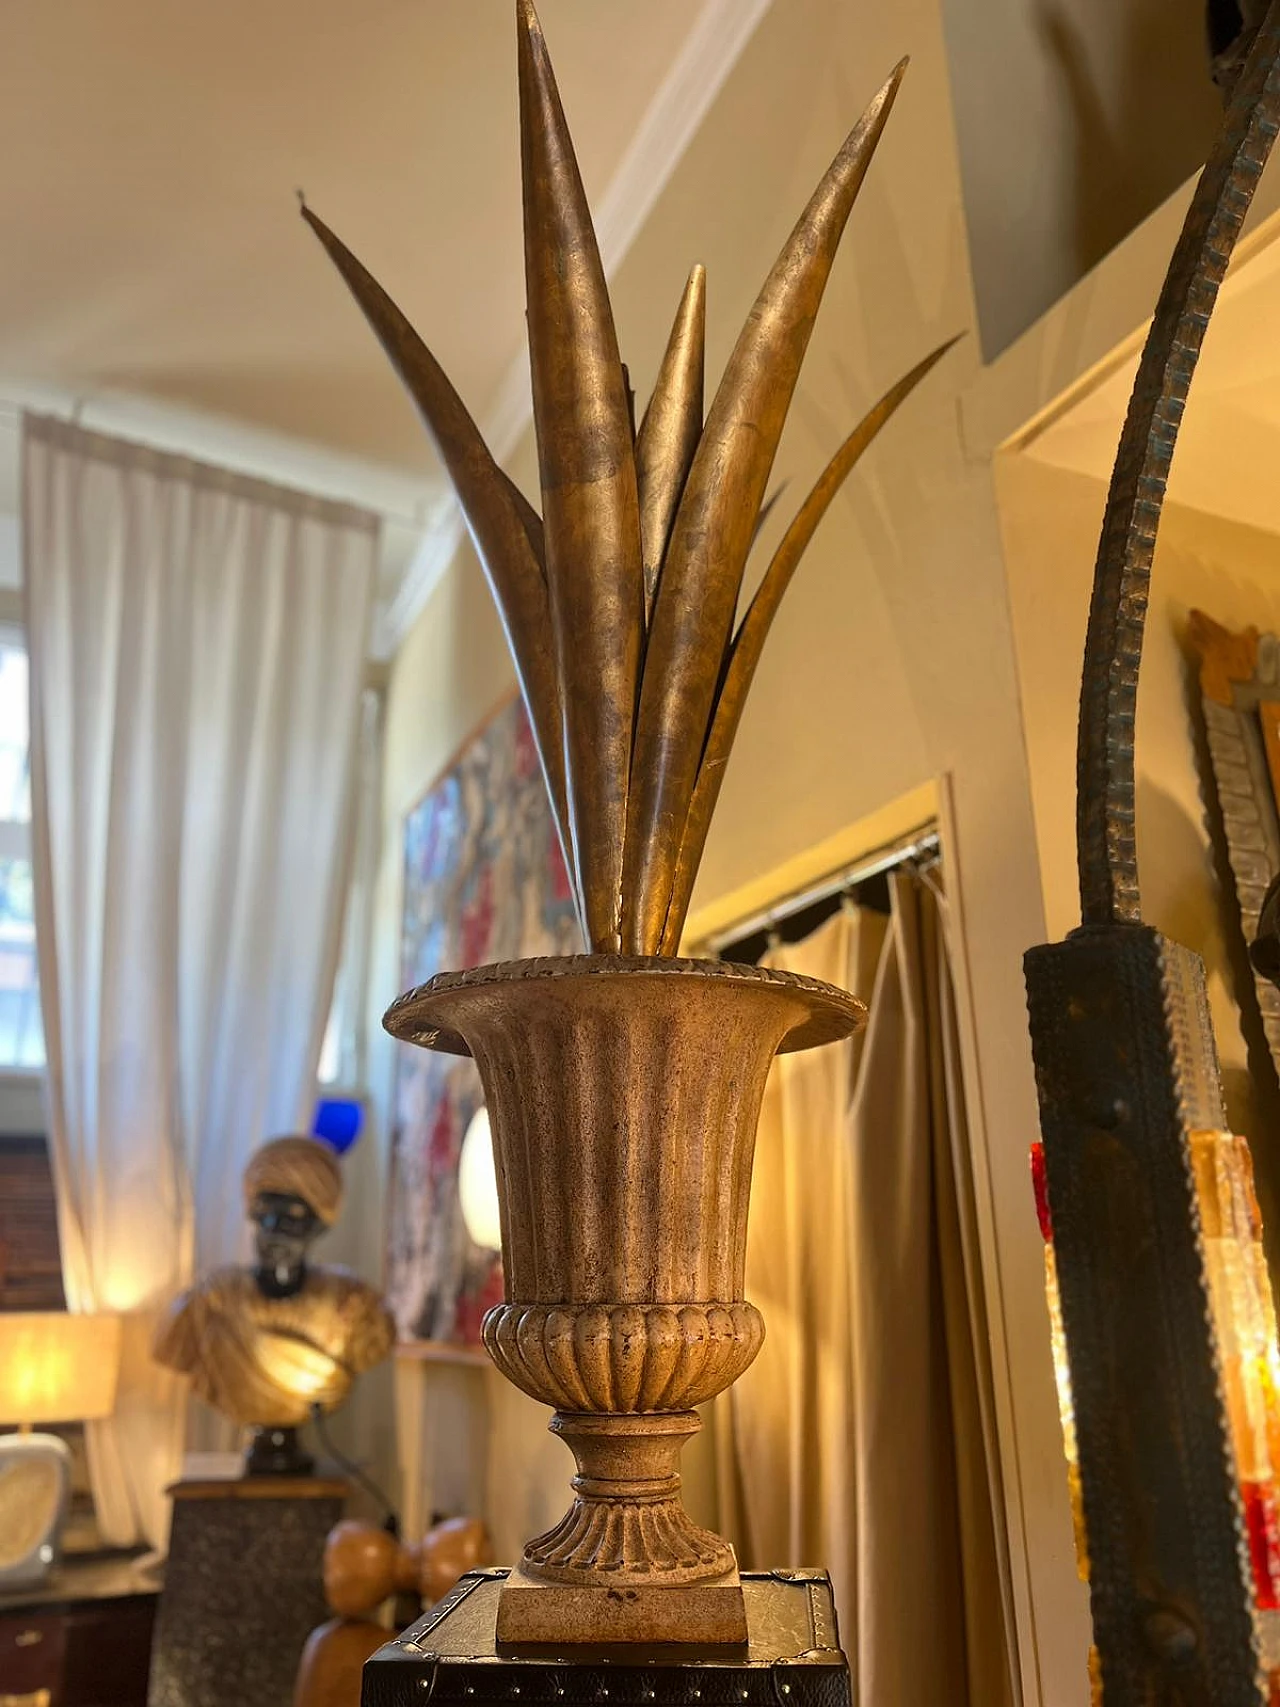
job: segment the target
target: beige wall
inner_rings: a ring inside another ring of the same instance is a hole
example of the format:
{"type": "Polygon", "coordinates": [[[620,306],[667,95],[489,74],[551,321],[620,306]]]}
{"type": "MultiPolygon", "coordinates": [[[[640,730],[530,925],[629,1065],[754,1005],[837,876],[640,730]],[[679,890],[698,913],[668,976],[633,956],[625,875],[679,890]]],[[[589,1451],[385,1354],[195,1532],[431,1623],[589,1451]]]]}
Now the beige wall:
{"type": "MultiPolygon", "coordinates": [[[[1250,978],[1237,932],[1228,928],[1235,902],[1211,838],[1195,659],[1186,642],[1187,613],[1198,606],[1226,627],[1280,630],[1280,541],[1276,533],[1170,503],[1165,508],[1154,565],[1136,730],[1137,834],[1144,919],[1204,958],[1229,1120],[1252,1140],[1268,1223],[1280,1217],[1280,1163],[1275,1153],[1277,1107],[1265,1066],[1251,1077],[1239,998],[1250,978]]],[[[1073,837],[1075,710],[1090,581],[1105,497],[1104,479],[1040,460],[1034,442],[998,455],[996,468],[1049,935],[1057,938],[1079,921],[1073,837]]],[[[1274,442],[1280,449],[1280,429],[1271,427],[1274,442]]]]}
{"type": "MultiPolygon", "coordinates": [[[[641,398],[651,383],[688,264],[698,258],[709,266],[708,373],[717,375],[758,285],[805,198],[876,83],[905,50],[914,64],[838,261],[777,464],[790,483],[767,545],[852,421],[906,365],[953,331],[971,332],[891,426],[821,528],[769,644],[729,771],[694,904],[698,911],[940,777],[949,879],[957,919],[971,1109],[1024,1699],[1076,1707],[1086,1702],[1087,1605],[1075,1572],[1042,1290],[1042,1255],[1029,1193],[1027,1149],[1037,1130],[1020,962],[1024,948],[1070,925],[1070,752],[1085,594],[1098,513],[1095,485],[1061,497],[1060,544],[1047,551],[1035,525],[1036,473],[1000,474],[1013,583],[1007,584],[991,459],[998,446],[1104,356],[1150,312],[1184,200],[1174,198],[992,367],[980,368],[938,0],[904,0],[890,9],[838,0],[775,0],[612,284],[623,350],[641,398]],[[1018,667],[1027,696],[1025,744],[1018,667]]],[[[461,552],[393,666],[388,712],[384,863],[374,987],[378,1002],[395,989],[402,816],[512,679],[472,553],[461,552]]],[[[1151,776],[1151,835],[1177,838],[1181,871],[1205,873],[1186,755],[1169,735],[1170,772],[1151,776]]],[[[1187,933],[1213,903],[1171,872],[1167,896],[1154,880],[1155,921],[1187,933]]],[[[1154,698],[1182,695],[1174,640],[1153,644],[1154,698]]],[[[522,1473],[530,1447],[499,1417],[500,1474],[522,1473]]],[[[530,491],[533,454],[527,437],[513,470],[530,491]]],[[[1188,531],[1182,545],[1192,580],[1197,547],[1188,531]]],[[[565,1465],[542,1455],[540,1473],[560,1478],[565,1465]]],[[[1248,600],[1242,597],[1216,605],[1228,621],[1248,600]]]]}
{"type": "Polygon", "coordinates": [[[1204,161],[1218,121],[1221,103],[1209,77],[1202,5],[1146,0],[944,0],[969,240],[985,352],[993,357],[1036,320],[1204,161]]]}

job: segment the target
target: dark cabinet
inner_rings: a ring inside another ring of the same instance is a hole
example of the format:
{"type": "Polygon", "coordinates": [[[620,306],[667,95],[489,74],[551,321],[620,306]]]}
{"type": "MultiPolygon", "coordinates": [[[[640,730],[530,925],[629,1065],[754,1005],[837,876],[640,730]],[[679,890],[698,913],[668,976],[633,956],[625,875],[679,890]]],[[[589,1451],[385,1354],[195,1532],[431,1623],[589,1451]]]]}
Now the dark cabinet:
{"type": "Polygon", "coordinates": [[[110,1575],[77,1581],[77,1566],[65,1566],[45,1589],[25,1603],[19,1595],[0,1598],[0,1707],[146,1707],[151,1640],[156,1604],[156,1591],[115,1593],[110,1575]]]}

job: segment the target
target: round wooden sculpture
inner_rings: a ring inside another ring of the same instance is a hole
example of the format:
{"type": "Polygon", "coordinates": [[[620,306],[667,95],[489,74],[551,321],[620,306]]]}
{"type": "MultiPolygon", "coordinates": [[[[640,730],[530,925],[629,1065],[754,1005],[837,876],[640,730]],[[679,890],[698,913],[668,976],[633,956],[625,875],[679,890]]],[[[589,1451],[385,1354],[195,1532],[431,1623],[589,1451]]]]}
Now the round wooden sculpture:
{"type": "Polygon", "coordinates": [[[404,1547],[389,1531],[357,1519],[344,1519],[331,1530],[324,1549],[323,1572],[325,1599],[332,1612],[342,1619],[363,1617],[394,1592],[408,1592],[416,1589],[418,1572],[417,1550],[404,1547]]]}
{"type": "Polygon", "coordinates": [[[417,1550],[417,1591],[426,1607],[443,1600],[464,1573],[492,1564],[493,1555],[488,1530],[479,1519],[462,1516],[444,1520],[433,1526],[417,1550]]]}
{"type": "Polygon", "coordinates": [[[679,1454],[700,1423],[693,1408],[727,1388],[754,1359],[765,1333],[760,1314],[743,1296],[747,1213],[756,1125],[773,1054],[840,1039],[861,1025],[866,1011],[857,999],[813,979],[756,968],[672,958],[583,955],[512,963],[439,977],[395,1003],[384,1022],[393,1035],[425,1046],[474,1056],[484,1085],[494,1138],[507,1299],[485,1317],[484,1343],[499,1369],[523,1391],[555,1408],[552,1429],[571,1447],[578,1464],[573,1505],[560,1524],[525,1547],[520,1571],[529,1582],[573,1588],[635,1591],[722,1582],[737,1570],[729,1544],[691,1521],[680,1500],[679,1454]]]}
{"type": "Polygon", "coordinates": [[[306,1643],[296,1679],[293,1707],[360,1707],[363,1664],[391,1637],[391,1631],[376,1619],[377,1608],[393,1594],[418,1594],[426,1608],[443,1598],[465,1572],[486,1565],[493,1559],[487,1530],[479,1519],[459,1517],[434,1525],[420,1543],[403,1543],[386,1530],[359,1519],[345,1519],[333,1527],[326,1541],[323,1566],[325,1599],[334,1617],[315,1629],[306,1643]]]}

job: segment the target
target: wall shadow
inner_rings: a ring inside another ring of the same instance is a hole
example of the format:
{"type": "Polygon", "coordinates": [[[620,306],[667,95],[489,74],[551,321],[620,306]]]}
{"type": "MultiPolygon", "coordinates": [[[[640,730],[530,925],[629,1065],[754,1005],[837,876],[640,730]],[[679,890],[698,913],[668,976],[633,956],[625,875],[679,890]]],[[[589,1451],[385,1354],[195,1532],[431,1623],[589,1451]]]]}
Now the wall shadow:
{"type": "Polygon", "coordinates": [[[1117,19],[1113,0],[1068,5],[1065,0],[1053,0],[1039,12],[1039,29],[1073,120],[1074,146],[1071,244],[1078,277],[1090,270],[1182,183],[1204,164],[1221,115],[1220,99],[1211,79],[1207,33],[1198,5],[1157,0],[1132,0],[1117,19]],[[1105,79],[1099,72],[1103,29],[1120,32],[1114,67],[1105,79]]]}

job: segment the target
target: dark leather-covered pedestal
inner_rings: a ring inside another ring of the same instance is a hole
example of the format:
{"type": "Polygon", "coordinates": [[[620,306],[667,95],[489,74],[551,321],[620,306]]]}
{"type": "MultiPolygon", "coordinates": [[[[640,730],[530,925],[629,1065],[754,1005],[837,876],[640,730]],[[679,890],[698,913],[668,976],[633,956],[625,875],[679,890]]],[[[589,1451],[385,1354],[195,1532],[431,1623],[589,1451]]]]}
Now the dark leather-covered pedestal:
{"type": "Polygon", "coordinates": [[[366,1662],[361,1707],[517,1707],[851,1707],[850,1671],[839,1641],[830,1580],[823,1571],[742,1573],[749,1637],[746,1646],[703,1648],[681,1645],[499,1647],[495,1639],[498,1600],[506,1570],[467,1573],[447,1599],[366,1662]]]}

